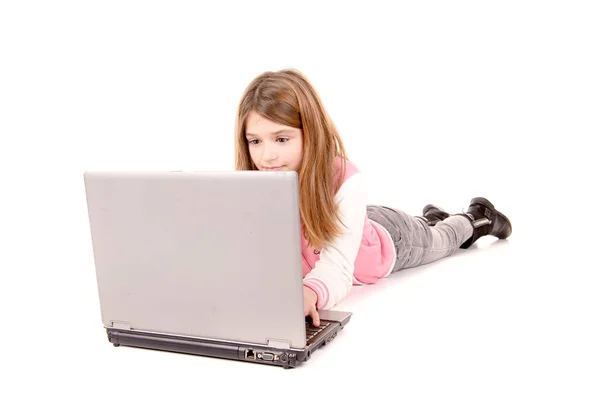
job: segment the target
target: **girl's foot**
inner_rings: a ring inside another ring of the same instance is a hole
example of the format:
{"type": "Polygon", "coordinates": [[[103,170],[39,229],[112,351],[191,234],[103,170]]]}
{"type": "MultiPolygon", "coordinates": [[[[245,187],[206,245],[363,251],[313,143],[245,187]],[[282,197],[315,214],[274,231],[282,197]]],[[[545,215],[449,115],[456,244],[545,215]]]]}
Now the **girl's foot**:
{"type": "Polygon", "coordinates": [[[491,235],[501,239],[505,239],[511,235],[512,231],[512,227],[508,218],[503,214],[496,210],[492,203],[482,197],[476,197],[471,200],[471,203],[466,213],[462,214],[456,214],[468,218],[473,227],[473,236],[459,247],[465,249],[469,247],[480,237],[487,235],[491,235]]]}
{"type": "Polygon", "coordinates": [[[442,221],[450,215],[439,207],[432,204],[427,204],[423,209],[423,215],[427,221],[429,226],[433,226],[439,222],[442,221]]]}

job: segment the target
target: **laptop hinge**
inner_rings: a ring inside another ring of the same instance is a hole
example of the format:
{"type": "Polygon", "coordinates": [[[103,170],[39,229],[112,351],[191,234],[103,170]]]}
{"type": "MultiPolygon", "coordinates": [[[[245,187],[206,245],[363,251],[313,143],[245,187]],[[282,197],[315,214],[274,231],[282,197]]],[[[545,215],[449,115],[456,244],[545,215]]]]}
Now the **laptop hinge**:
{"type": "Polygon", "coordinates": [[[112,325],[113,328],[123,330],[131,330],[131,325],[129,322],[117,321],[111,321],[112,325]]]}
{"type": "Polygon", "coordinates": [[[281,349],[290,349],[290,341],[286,341],[278,339],[267,339],[267,345],[274,348],[281,349]]]}

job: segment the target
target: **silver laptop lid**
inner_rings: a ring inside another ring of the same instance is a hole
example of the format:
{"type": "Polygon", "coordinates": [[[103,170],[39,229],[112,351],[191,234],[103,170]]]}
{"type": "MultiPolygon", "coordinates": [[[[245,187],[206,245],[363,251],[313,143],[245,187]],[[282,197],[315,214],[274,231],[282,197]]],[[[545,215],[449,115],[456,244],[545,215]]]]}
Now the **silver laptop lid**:
{"type": "Polygon", "coordinates": [[[84,176],[102,318],[105,327],[123,327],[143,331],[272,345],[278,342],[288,343],[291,348],[303,348],[306,343],[304,321],[300,229],[296,172],[223,171],[219,172],[86,172],[84,176]]]}

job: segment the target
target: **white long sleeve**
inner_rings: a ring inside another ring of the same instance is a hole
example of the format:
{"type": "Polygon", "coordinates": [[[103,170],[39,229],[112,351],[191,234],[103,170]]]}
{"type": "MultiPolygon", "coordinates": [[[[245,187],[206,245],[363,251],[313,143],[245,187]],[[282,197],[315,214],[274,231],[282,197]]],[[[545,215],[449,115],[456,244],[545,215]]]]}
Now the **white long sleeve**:
{"type": "Polygon", "coordinates": [[[338,205],[342,222],[343,234],[321,250],[320,257],[315,266],[304,278],[304,284],[314,290],[318,295],[317,309],[328,309],[333,307],[341,301],[349,292],[353,283],[354,264],[359,250],[363,234],[367,203],[362,173],[358,172],[345,181],[335,195],[335,200],[338,205]]]}

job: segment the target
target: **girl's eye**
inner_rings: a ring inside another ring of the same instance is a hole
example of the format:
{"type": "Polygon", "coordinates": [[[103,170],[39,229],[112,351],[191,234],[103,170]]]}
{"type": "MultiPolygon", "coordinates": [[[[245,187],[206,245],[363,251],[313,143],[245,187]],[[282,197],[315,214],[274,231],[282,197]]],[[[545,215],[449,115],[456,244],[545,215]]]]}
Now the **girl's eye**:
{"type": "MultiPolygon", "coordinates": [[[[257,145],[259,144],[259,140],[258,139],[254,139],[252,140],[248,140],[248,143],[251,145],[257,145]]],[[[277,138],[276,140],[280,143],[284,143],[290,140],[289,139],[289,138],[277,138]]]]}

